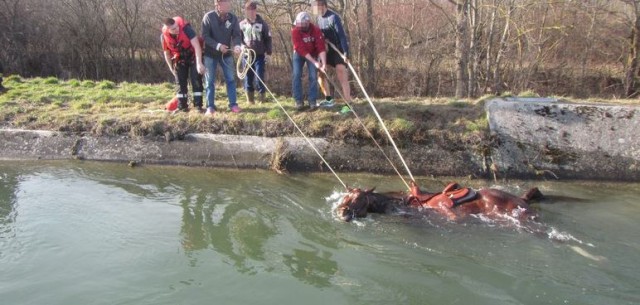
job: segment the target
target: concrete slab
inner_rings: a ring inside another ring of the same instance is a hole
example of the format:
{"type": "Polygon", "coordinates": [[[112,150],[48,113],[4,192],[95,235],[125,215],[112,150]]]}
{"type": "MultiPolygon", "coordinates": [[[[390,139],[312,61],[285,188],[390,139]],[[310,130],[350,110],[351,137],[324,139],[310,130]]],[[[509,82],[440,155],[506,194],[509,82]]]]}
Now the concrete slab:
{"type": "Polygon", "coordinates": [[[498,176],[507,177],[538,176],[566,178],[621,180],[638,180],[640,176],[640,117],[636,106],[623,106],[580,104],[529,100],[528,101],[495,99],[485,103],[491,133],[495,141],[492,152],[493,168],[498,176]]]}

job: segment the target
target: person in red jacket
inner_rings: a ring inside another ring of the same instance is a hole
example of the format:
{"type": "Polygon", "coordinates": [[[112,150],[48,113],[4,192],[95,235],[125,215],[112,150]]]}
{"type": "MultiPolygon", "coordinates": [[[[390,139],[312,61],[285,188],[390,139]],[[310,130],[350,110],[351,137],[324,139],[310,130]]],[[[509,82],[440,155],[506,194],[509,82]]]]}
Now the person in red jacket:
{"type": "Polygon", "coordinates": [[[301,111],[305,109],[303,100],[302,77],[302,73],[305,63],[307,64],[309,77],[309,85],[308,100],[310,112],[317,108],[316,100],[318,92],[317,69],[324,73],[326,61],[326,49],[321,30],[310,22],[311,19],[309,14],[303,11],[297,15],[294,23],[295,25],[291,33],[294,51],[293,56],[293,94],[295,101],[297,110],[301,111]]]}
{"type": "Polygon", "coordinates": [[[184,111],[188,111],[188,88],[187,79],[191,80],[194,102],[194,106],[201,112],[203,112],[203,94],[202,75],[205,71],[202,59],[202,55],[201,40],[196,35],[190,24],[180,17],[166,18],[163,23],[161,39],[165,60],[175,78],[178,87],[176,97],[178,100],[178,109],[184,111]]]}

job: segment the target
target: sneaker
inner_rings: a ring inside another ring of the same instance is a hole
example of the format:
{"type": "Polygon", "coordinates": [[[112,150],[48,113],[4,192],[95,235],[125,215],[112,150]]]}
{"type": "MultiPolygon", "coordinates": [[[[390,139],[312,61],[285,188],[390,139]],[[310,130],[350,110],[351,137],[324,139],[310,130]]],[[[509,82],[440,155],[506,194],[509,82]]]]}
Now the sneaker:
{"type": "Polygon", "coordinates": [[[345,105],[346,106],[343,106],[339,112],[339,113],[343,115],[348,113],[351,112],[351,108],[349,106],[345,105]]]}
{"type": "Polygon", "coordinates": [[[332,98],[331,100],[325,100],[319,103],[319,107],[326,108],[330,108],[334,106],[335,104],[335,103],[332,98]]]}
{"type": "Polygon", "coordinates": [[[296,104],[295,109],[296,111],[301,112],[307,109],[307,108],[308,107],[303,104],[296,104]]]}
{"type": "Polygon", "coordinates": [[[318,106],[316,105],[310,105],[309,108],[309,112],[312,112],[318,109],[318,106]]]}
{"type": "Polygon", "coordinates": [[[195,108],[197,112],[198,113],[203,114],[201,113],[205,113],[205,111],[202,106],[195,106],[195,108]]]}
{"type": "Polygon", "coordinates": [[[207,109],[205,115],[212,116],[214,115],[215,111],[215,109],[210,107],[208,108],[207,109]]]}
{"type": "Polygon", "coordinates": [[[236,113],[240,113],[241,111],[241,110],[237,105],[233,105],[235,106],[232,106],[230,110],[232,111],[230,112],[236,113]]]}

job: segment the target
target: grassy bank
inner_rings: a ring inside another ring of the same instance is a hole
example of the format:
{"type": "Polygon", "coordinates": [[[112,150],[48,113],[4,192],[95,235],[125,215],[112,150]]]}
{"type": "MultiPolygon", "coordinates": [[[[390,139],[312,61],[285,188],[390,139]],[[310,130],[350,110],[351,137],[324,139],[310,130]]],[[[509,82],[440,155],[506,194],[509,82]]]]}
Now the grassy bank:
{"type": "MultiPolygon", "coordinates": [[[[6,77],[4,84],[10,91],[0,96],[0,120],[2,128],[37,129],[52,130],[95,135],[164,136],[169,134],[176,138],[188,133],[207,133],[252,135],[274,137],[300,134],[272,98],[270,103],[247,105],[243,90],[238,91],[238,102],[244,112],[237,114],[228,112],[224,86],[218,86],[216,98],[219,110],[214,117],[208,117],[194,111],[187,113],[169,113],[163,110],[166,103],[173,95],[173,84],[149,84],[82,81],[72,79],[64,81],[56,78],[39,78],[25,79],[15,75],[6,77]]],[[[434,141],[451,145],[454,150],[457,145],[476,144],[486,141],[488,124],[483,109],[483,100],[471,101],[448,99],[411,100],[395,99],[373,100],[390,133],[401,145],[409,143],[426,144],[434,141]]],[[[311,112],[295,113],[292,98],[287,96],[275,96],[307,135],[367,143],[371,142],[365,130],[352,114],[342,115],[337,113],[339,107],[311,112]]],[[[366,101],[361,99],[354,102],[355,111],[378,140],[386,142],[382,129],[366,101]]]]}

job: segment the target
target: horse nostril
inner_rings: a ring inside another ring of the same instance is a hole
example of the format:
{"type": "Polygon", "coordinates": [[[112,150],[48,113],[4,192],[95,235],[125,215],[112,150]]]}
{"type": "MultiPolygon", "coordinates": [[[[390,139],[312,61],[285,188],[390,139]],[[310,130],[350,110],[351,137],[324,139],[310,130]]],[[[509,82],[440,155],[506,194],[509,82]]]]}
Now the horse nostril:
{"type": "Polygon", "coordinates": [[[353,215],[355,215],[348,210],[343,210],[341,214],[342,214],[342,220],[346,222],[350,222],[354,217],[353,215]]]}

